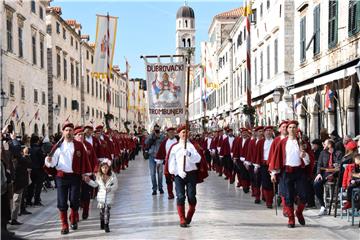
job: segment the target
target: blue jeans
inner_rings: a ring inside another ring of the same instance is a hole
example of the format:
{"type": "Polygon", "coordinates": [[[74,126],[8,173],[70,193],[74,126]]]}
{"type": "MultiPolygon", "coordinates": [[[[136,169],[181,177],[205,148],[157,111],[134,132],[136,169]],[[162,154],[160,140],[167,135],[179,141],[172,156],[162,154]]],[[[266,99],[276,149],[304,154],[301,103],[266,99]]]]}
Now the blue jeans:
{"type": "Polygon", "coordinates": [[[80,203],[79,204],[80,196],[81,175],[78,176],[74,175],[75,176],[56,177],[55,179],[57,187],[57,206],[60,211],[67,211],[68,207],[68,199],[70,202],[70,208],[76,210],[74,211],[78,211],[80,203]]]}
{"type": "Polygon", "coordinates": [[[157,191],[157,189],[162,190],[163,190],[163,164],[157,165],[155,161],[153,156],[149,156],[149,165],[150,173],[152,184],[152,189],[153,191],[157,191]],[[157,174],[157,180],[156,177],[156,172],[157,174]]]}
{"type": "Polygon", "coordinates": [[[194,205],[197,203],[196,196],[197,172],[195,171],[191,171],[193,172],[188,172],[184,180],[180,176],[175,176],[175,186],[177,201],[177,205],[183,205],[185,204],[185,200],[187,195],[189,204],[194,205]],[[186,195],[185,197],[185,192],[186,190],[186,195]]]}

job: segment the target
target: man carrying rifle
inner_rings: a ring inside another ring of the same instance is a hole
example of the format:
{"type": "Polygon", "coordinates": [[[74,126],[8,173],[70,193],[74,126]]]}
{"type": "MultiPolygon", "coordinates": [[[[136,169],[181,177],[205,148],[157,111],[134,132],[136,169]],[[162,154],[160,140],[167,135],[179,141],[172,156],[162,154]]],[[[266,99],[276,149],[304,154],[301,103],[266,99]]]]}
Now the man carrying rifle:
{"type": "Polygon", "coordinates": [[[68,200],[70,201],[70,205],[71,211],[70,215],[71,227],[74,231],[78,228],[77,223],[79,219],[78,209],[79,209],[80,190],[81,180],[83,179],[89,181],[89,175],[91,175],[91,167],[88,159],[88,155],[82,143],[74,140],[74,125],[67,121],[63,126],[62,131],[63,137],[54,147],[45,161],[45,169],[49,171],[52,169],[55,175],[55,179],[57,186],[57,206],[60,212],[60,217],[62,225],[61,234],[69,234],[69,227],[67,218],[68,200]]]}

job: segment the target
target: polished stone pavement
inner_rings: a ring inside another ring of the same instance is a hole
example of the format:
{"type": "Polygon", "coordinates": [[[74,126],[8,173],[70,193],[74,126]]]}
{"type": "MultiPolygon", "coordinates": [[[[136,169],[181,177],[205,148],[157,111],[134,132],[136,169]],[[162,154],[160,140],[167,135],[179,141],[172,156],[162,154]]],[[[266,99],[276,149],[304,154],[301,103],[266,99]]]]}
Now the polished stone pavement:
{"type": "Polygon", "coordinates": [[[25,216],[20,216],[18,220],[24,224],[20,226],[9,226],[10,230],[15,231],[17,235],[25,239],[328,239],[360,239],[359,227],[351,227],[351,223],[343,219],[327,216],[317,217],[317,210],[305,210],[306,227],[297,224],[295,229],[287,229],[287,219],[283,217],[279,209],[279,215],[275,217],[275,210],[266,208],[264,204],[255,205],[249,194],[244,194],[242,190],[230,185],[212,172],[205,182],[199,185],[197,189],[198,206],[190,228],[180,228],[176,208],[176,200],[167,200],[167,194],[154,196],[151,195],[151,183],[148,171],[148,162],[138,157],[135,161],[130,162],[130,167],[119,175],[119,188],[116,197],[116,202],[111,210],[110,228],[112,232],[106,233],[99,229],[99,215],[96,206],[96,200],[92,201],[89,220],[80,221],[78,230],[74,231],[70,230],[69,234],[65,236],[60,235],[60,224],[56,207],[56,190],[50,190],[42,193],[44,207],[37,208],[31,207],[27,209],[34,214],[25,216]]]}

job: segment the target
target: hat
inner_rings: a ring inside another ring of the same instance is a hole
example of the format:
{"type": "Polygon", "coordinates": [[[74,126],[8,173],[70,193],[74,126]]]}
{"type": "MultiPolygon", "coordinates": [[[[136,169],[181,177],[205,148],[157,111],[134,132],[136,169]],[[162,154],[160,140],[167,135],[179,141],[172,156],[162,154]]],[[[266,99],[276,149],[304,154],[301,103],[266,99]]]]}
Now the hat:
{"type": "Polygon", "coordinates": [[[315,139],[310,143],[315,144],[321,146],[322,145],[322,141],[319,139],[315,139]]]}
{"type": "Polygon", "coordinates": [[[228,132],[232,132],[234,130],[231,128],[227,128],[226,132],[227,131],[228,132]]]}
{"type": "Polygon", "coordinates": [[[351,140],[352,141],[350,141],[345,145],[345,149],[348,150],[353,150],[357,148],[357,146],[356,142],[351,140]]]}
{"type": "Polygon", "coordinates": [[[286,120],[284,120],[279,124],[279,128],[283,125],[285,124],[286,126],[288,123],[288,121],[286,120]]]}
{"type": "Polygon", "coordinates": [[[263,126],[259,126],[254,129],[255,131],[256,132],[260,130],[263,130],[265,128],[263,126]]]}
{"type": "Polygon", "coordinates": [[[84,129],[80,126],[78,126],[74,128],[74,135],[76,135],[80,133],[83,133],[84,129]]]}
{"type": "Polygon", "coordinates": [[[339,137],[339,136],[336,130],[333,130],[330,135],[330,136],[339,137]]]}
{"type": "Polygon", "coordinates": [[[271,126],[266,126],[264,129],[264,131],[269,130],[267,129],[273,130],[273,127],[271,126]]]}
{"type": "Polygon", "coordinates": [[[85,129],[89,129],[93,130],[94,129],[92,125],[88,125],[84,126],[84,131],[85,129]]]}
{"type": "Polygon", "coordinates": [[[98,132],[99,131],[103,130],[103,126],[101,125],[99,125],[95,128],[98,132]]]}
{"type": "Polygon", "coordinates": [[[74,124],[68,121],[66,121],[63,125],[62,130],[63,130],[68,127],[73,128],[74,128],[74,124]]]}
{"type": "MultiPolygon", "coordinates": [[[[186,129],[186,126],[187,125],[183,125],[179,126],[179,128],[177,129],[177,133],[179,133],[184,130],[186,129]]],[[[188,132],[189,130],[189,128],[187,128],[188,132]]]]}
{"type": "Polygon", "coordinates": [[[174,127],[170,127],[166,129],[167,133],[169,131],[172,131],[176,129],[174,127]]]}
{"type": "Polygon", "coordinates": [[[287,127],[292,124],[295,124],[297,127],[299,124],[299,122],[295,120],[291,120],[287,122],[287,127]]]}

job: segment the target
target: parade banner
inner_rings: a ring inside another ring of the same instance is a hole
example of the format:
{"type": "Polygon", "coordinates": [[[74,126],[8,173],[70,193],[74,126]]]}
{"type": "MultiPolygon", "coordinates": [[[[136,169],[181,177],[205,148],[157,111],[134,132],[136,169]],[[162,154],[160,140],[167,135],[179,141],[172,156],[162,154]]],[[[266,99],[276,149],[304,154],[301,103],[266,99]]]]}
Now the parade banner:
{"type": "Polygon", "coordinates": [[[108,66],[111,73],[112,65],[115,47],[116,36],[117,22],[117,17],[98,15],[97,14],[96,37],[95,48],[93,68],[92,75],[98,78],[102,78],[106,79],[107,76],[108,66]],[[109,54],[109,59],[107,58],[109,54]]]}
{"type": "Polygon", "coordinates": [[[219,85],[215,76],[215,66],[214,64],[215,60],[214,60],[212,55],[215,51],[216,50],[212,49],[211,44],[206,42],[201,42],[201,49],[202,63],[204,78],[204,90],[205,88],[208,96],[213,90],[219,89],[219,85]]]}
{"type": "Polygon", "coordinates": [[[129,80],[128,87],[128,95],[127,93],[128,99],[128,109],[130,110],[134,110],[136,107],[136,98],[135,85],[135,81],[131,80],[129,80]]]}
{"type": "Polygon", "coordinates": [[[139,111],[140,105],[139,93],[140,89],[140,82],[138,81],[136,81],[134,86],[135,88],[135,108],[138,112],[139,111]]]}
{"type": "Polygon", "coordinates": [[[177,118],[184,119],[185,113],[185,91],[186,93],[185,84],[186,81],[185,76],[185,62],[169,63],[165,64],[161,63],[146,63],[148,94],[149,115],[151,122],[159,120],[162,121],[167,118],[173,119],[177,118]]]}

